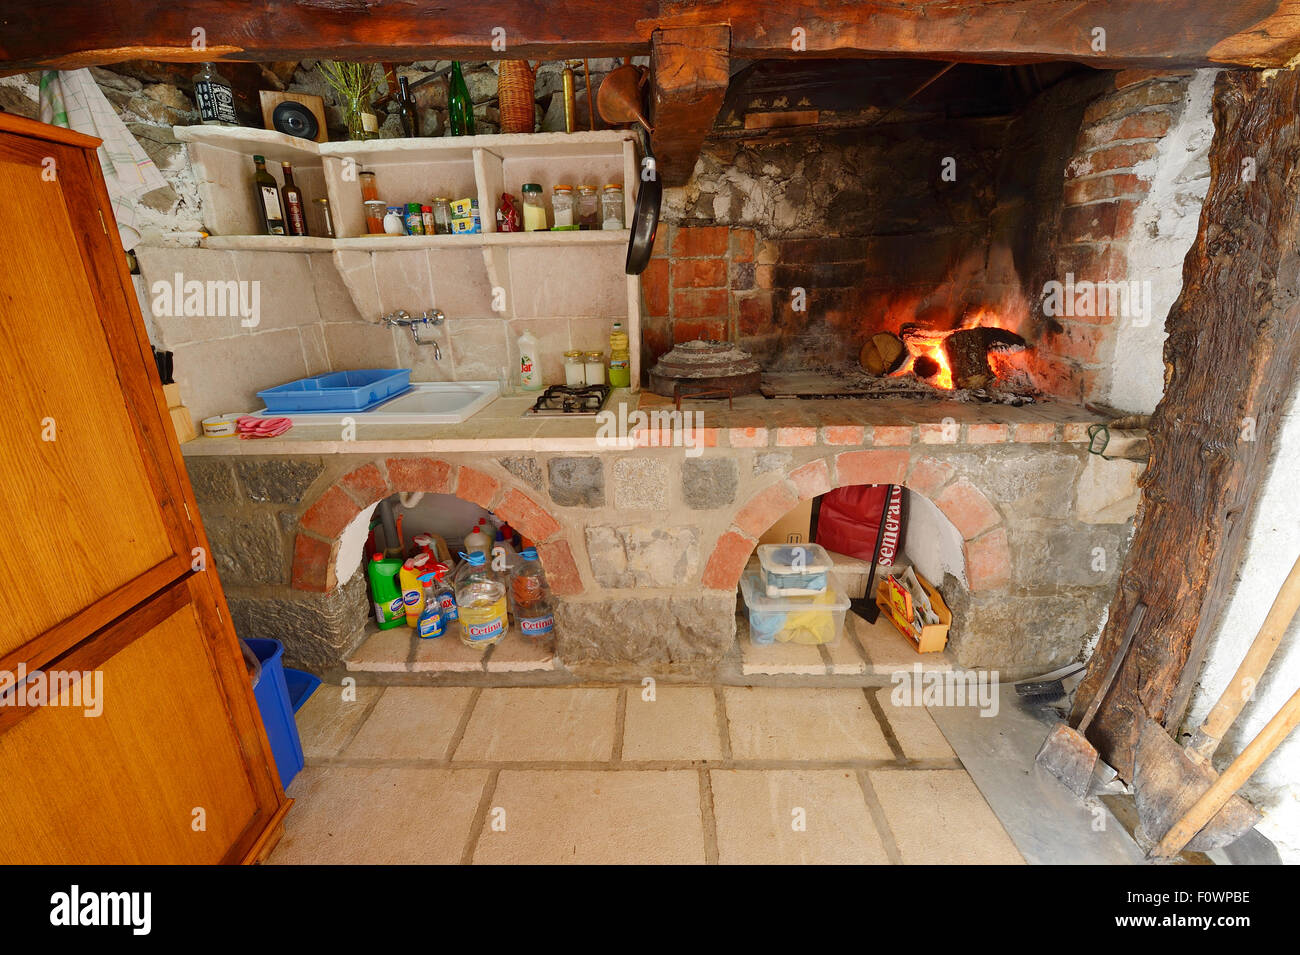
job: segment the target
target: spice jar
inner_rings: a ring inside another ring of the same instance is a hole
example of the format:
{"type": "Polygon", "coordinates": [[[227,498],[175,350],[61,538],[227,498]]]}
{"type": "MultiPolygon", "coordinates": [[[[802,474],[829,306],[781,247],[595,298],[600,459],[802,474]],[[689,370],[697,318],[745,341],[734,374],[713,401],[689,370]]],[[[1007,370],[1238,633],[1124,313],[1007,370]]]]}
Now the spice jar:
{"type": "Polygon", "coordinates": [[[424,233],[421,204],[416,202],[406,204],[404,221],[408,235],[423,235],[424,233]]]}
{"type": "Polygon", "coordinates": [[[563,184],[558,184],[553,187],[552,207],[553,215],[553,228],[557,230],[566,230],[574,228],[574,205],[571,185],[563,184]]]}
{"type": "Polygon", "coordinates": [[[603,352],[597,351],[585,352],[585,381],[588,386],[604,384],[605,376],[605,370],[603,352]]]}
{"type": "Polygon", "coordinates": [[[525,231],[543,231],[547,229],[547,219],[541,185],[537,183],[525,183],[522,187],[524,226],[525,231]]]}
{"type": "Polygon", "coordinates": [[[369,201],[378,199],[378,195],[375,172],[359,172],[357,177],[361,187],[362,197],[363,201],[369,201]]]}
{"type": "Polygon", "coordinates": [[[421,205],[421,217],[425,235],[433,235],[437,234],[432,205],[421,205]]]}
{"type": "Polygon", "coordinates": [[[602,193],[602,230],[620,230],[625,228],[624,219],[624,199],[622,186],[618,184],[606,184],[602,193]]]}
{"type": "Polygon", "coordinates": [[[388,208],[384,200],[374,199],[364,202],[367,232],[372,235],[385,233],[384,218],[388,208]]]}
{"type": "Polygon", "coordinates": [[[446,197],[434,197],[432,204],[436,234],[442,235],[452,233],[450,202],[446,197]]]}
{"type": "Polygon", "coordinates": [[[581,230],[593,230],[600,228],[599,196],[595,187],[591,185],[579,185],[576,203],[577,222],[581,230]]]}
{"type": "Polygon", "coordinates": [[[324,235],[328,238],[335,238],[336,236],[328,198],[317,198],[312,201],[320,211],[321,217],[323,221],[324,235]]]}
{"type": "Polygon", "coordinates": [[[566,385],[570,387],[583,387],[586,383],[586,373],[584,352],[576,350],[564,352],[566,385]]]}

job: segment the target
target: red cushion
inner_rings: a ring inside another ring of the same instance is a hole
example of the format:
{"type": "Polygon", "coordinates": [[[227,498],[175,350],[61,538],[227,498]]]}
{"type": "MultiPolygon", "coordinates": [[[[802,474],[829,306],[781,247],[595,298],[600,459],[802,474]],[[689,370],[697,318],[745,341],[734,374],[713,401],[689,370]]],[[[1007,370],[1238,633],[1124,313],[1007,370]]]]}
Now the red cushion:
{"type": "MultiPolygon", "coordinates": [[[[872,559],[876,541],[881,510],[885,500],[887,485],[854,485],[834,489],[822,496],[817,521],[816,543],[836,553],[868,561],[872,559]]],[[[902,533],[901,486],[893,485],[894,493],[886,523],[886,532],[881,544],[879,563],[883,566],[891,565],[899,547],[902,533]]]]}

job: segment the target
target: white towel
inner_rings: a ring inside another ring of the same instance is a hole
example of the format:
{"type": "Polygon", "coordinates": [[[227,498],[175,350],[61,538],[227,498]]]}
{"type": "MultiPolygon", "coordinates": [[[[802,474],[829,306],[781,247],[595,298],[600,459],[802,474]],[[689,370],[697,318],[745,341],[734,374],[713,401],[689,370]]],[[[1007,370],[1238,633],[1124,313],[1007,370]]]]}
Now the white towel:
{"type": "Polygon", "coordinates": [[[131,251],[141,238],[136,226],[139,199],[146,194],[165,185],[166,181],[135,138],[125,126],[94,80],[88,68],[70,71],[46,71],[40,78],[40,113],[42,121],[94,136],[103,141],[97,151],[124,250],[131,251]]]}

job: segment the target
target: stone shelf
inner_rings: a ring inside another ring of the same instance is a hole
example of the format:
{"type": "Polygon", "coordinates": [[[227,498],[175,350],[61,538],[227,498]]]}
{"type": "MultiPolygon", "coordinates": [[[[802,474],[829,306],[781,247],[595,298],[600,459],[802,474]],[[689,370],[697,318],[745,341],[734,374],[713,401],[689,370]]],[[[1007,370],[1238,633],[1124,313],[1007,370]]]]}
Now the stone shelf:
{"type": "Polygon", "coordinates": [[[311,236],[303,237],[256,235],[233,235],[209,236],[201,242],[204,248],[223,250],[298,252],[302,253],[344,251],[382,252],[427,249],[461,249],[495,247],[626,246],[630,236],[630,229],[604,231],[497,233],[425,236],[402,236],[374,235],[337,239],[311,236]]]}

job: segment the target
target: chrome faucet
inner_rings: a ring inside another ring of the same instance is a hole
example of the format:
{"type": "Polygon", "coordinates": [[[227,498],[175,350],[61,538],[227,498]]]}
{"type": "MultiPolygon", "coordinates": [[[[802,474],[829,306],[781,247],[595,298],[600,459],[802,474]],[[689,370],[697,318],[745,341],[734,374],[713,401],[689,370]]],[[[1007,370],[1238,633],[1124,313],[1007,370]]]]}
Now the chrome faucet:
{"type": "Polygon", "coordinates": [[[418,317],[412,317],[404,308],[380,317],[383,323],[391,327],[405,327],[410,329],[415,345],[433,345],[435,360],[441,360],[441,352],[439,344],[435,341],[422,341],[419,334],[420,326],[428,326],[439,327],[444,324],[446,317],[442,310],[435,308],[430,308],[418,317]]]}

